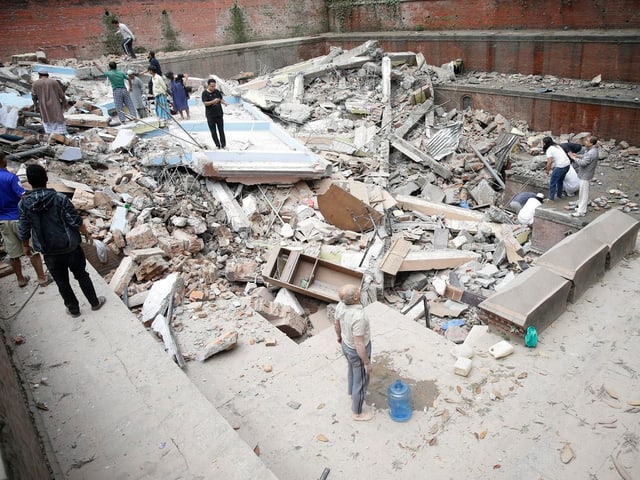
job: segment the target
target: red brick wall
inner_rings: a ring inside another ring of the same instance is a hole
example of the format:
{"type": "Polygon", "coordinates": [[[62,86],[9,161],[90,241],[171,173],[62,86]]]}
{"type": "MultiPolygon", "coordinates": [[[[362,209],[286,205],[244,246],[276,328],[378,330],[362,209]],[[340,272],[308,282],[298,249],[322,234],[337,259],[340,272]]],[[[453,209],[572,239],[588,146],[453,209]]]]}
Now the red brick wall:
{"type": "MultiPolygon", "coordinates": [[[[102,20],[106,11],[117,14],[137,35],[135,45],[146,49],[165,50],[166,40],[163,35],[163,10],[177,34],[177,41],[182,48],[191,49],[236,43],[239,32],[249,41],[296,37],[336,31],[365,31],[438,30],[459,31],[466,30],[527,29],[637,29],[640,25],[640,11],[637,0],[373,0],[361,0],[362,6],[326,8],[327,0],[236,0],[241,22],[234,21],[232,10],[235,0],[176,0],[154,1],[116,0],[3,0],[0,12],[0,60],[8,60],[13,54],[31,52],[41,47],[50,58],[76,57],[86,59],[98,56],[104,52],[105,28],[102,20]]],[[[477,53],[488,58],[487,62],[493,63],[490,50],[477,53]]],[[[348,0],[335,3],[347,4],[348,0]]]]}
{"type": "Polygon", "coordinates": [[[550,130],[554,136],[565,133],[586,131],[591,132],[602,138],[612,138],[629,142],[636,145],[640,143],[640,112],[635,103],[612,102],[599,98],[577,102],[560,96],[547,96],[539,94],[524,94],[520,92],[498,91],[484,91],[470,87],[440,86],[435,93],[435,103],[446,104],[450,108],[463,109],[463,97],[470,97],[472,108],[485,110],[491,112],[499,112],[507,118],[527,118],[531,130],[543,131],[550,130]]]}
{"type": "Polygon", "coordinates": [[[135,47],[139,46],[149,50],[165,50],[166,40],[163,35],[163,10],[171,26],[177,32],[177,41],[182,48],[191,49],[235,43],[238,33],[243,33],[248,41],[311,35],[326,32],[326,10],[323,0],[271,0],[267,2],[256,0],[237,0],[240,22],[235,22],[232,13],[233,0],[170,0],[157,2],[112,0],[93,1],[83,0],[32,0],[28,1],[4,0],[0,9],[0,60],[7,61],[13,55],[43,49],[49,58],[60,58],[75,57],[83,59],[93,58],[104,53],[105,27],[103,20],[106,12],[117,15],[136,35],[135,47]]]}
{"type": "Polygon", "coordinates": [[[345,8],[337,6],[330,8],[329,20],[332,30],[355,31],[409,30],[548,29],[562,29],[566,27],[572,30],[578,29],[619,28],[638,28],[640,17],[637,0],[428,0],[369,0],[357,6],[345,8]]]}

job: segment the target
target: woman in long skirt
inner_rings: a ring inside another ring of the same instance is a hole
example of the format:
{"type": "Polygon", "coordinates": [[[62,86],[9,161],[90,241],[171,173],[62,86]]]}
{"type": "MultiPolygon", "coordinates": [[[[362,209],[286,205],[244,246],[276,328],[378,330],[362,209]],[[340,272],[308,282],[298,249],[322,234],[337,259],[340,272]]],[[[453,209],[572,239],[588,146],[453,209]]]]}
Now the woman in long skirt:
{"type": "Polygon", "coordinates": [[[155,111],[159,121],[159,128],[164,128],[167,126],[167,122],[170,118],[170,109],[167,98],[167,86],[162,76],[158,74],[154,66],[149,67],[149,72],[152,77],[153,87],[153,91],[155,98],[155,111]]]}
{"type": "Polygon", "coordinates": [[[188,102],[188,98],[184,83],[184,75],[180,74],[174,76],[173,72],[168,72],[166,75],[170,82],[171,93],[173,101],[173,106],[175,111],[180,113],[181,118],[184,119],[186,113],[186,118],[190,120],[190,116],[188,102]]]}

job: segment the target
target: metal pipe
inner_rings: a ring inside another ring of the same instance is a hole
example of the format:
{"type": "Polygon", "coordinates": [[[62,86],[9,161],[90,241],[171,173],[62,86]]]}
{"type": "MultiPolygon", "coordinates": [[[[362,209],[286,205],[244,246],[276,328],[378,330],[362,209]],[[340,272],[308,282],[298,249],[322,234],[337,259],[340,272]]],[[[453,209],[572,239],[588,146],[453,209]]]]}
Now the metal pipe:
{"type": "Polygon", "coordinates": [[[49,146],[41,146],[35,148],[11,154],[6,157],[7,160],[14,160],[31,157],[40,154],[48,154],[48,156],[52,156],[51,150],[50,150],[49,146]]]}

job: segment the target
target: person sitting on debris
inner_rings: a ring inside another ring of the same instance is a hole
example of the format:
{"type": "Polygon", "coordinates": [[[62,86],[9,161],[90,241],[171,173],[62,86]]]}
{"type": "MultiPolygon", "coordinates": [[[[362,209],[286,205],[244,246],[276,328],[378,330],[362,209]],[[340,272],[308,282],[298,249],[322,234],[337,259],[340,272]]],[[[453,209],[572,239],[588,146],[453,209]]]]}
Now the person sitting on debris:
{"type": "Polygon", "coordinates": [[[158,74],[155,67],[151,66],[148,70],[152,77],[154,97],[156,115],[159,120],[159,128],[164,128],[167,126],[167,122],[171,117],[171,112],[167,97],[168,88],[165,82],[161,75],[158,74]]]}
{"type": "Polygon", "coordinates": [[[592,134],[583,139],[587,152],[580,156],[574,153],[569,154],[577,167],[577,174],[580,181],[578,205],[576,207],[576,211],[572,215],[575,217],[581,217],[586,215],[589,198],[589,183],[593,178],[595,174],[595,170],[599,159],[599,151],[597,146],[598,138],[592,134]]]}
{"type": "Polygon", "coordinates": [[[563,185],[563,189],[565,194],[570,197],[575,196],[576,192],[578,192],[580,183],[576,170],[571,165],[564,180],[563,185]]]}
{"type": "Polygon", "coordinates": [[[205,108],[205,112],[209,129],[214,142],[218,149],[224,149],[226,146],[226,139],[224,131],[224,122],[222,105],[227,105],[222,92],[216,88],[216,80],[212,78],[207,81],[207,88],[203,91],[201,99],[205,108]]]}
{"type": "Polygon", "coordinates": [[[520,192],[514,196],[511,200],[509,205],[512,210],[517,214],[518,214],[529,199],[534,198],[538,198],[541,202],[544,198],[544,195],[542,193],[526,192],[520,192]]]}
{"type": "Polygon", "coordinates": [[[125,54],[131,57],[131,59],[136,59],[133,47],[133,40],[135,40],[135,37],[131,30],[125,24],[120,22],[114,18],[111,23],[118,28],[118,33],[123,36],[123,41],[121,45],[123,49],[125,54]]]}
{"type": "MultiPolygon", "coordinates": [[[[0,149],[0,233],[3,239],[4,247],[18,282],[20,288],[26,287],[30,279],[28,275],[23,275],[21,260],[23,253],[22,245],[18,235],[18,222],[19,216],[18,205],[25,192],[18,177],[14,173],[7,170],[7,162],[5,152],[0,149]]],[[[38,277],[39,286],[47,286],[51,281],[51,277],[45,274],[41,257],[38,253],[29,257],[31,263],[38,277]]]]}
{"type": "Polygon", "coordinates": [[[349,284],[342,287],[339,292],[340,303],[336,306],[334,325],[342,351],[348,363],[348,393],[352,398],[352,419],[360,421],[366,421],[373,418],[373,412],[365,409],[364,401],[372,370],[371,357],[370,324],[363,307],[360,302],[360,289],[353,285],[349,284]]]}
{"type": "Polygon", "coordinates": [[[186,114],[186,118],[190,119],[188,100],[188,96],[185,88],[184,81],[185,75],[182,74],[176,75],[169,71],[166,75],[170,82],[171,94],[175,111],[180,114],[181,118],[184,119],[186,114]]]}
{"type": "Polygon", "coordinates": [[[105,297],[97,295],[89,274],[86,270],[86,259],[81,246],[81,234],[89,235],[80,215],[67,196],[46,187],[48,179],[46,170],[40,164],[31,164],[26,169],[27,179],[33,189],[25,194],[19,204],[19,234],[25,255],[30,257],[34,250],[44,255],[44,260],[56,283],[69,315],[73,317],[80,316],[79,302],[69,282],[69,270],[73,274],[90,304],[93,311],[99,310],[106,301],[105,297]],[[33,251],[29,242],[31,238],[33,242],[33,251]]]}
{"type": "Polygon", "coordinates": [[[45,133],[50,135],[57,134],[67,135],[67,130],[64,115],[66,100],[65,94],[59,82],[56,80],[49,78],[49,73],[44,67],[38,70],[39,79],[32,84],[32,96],[35,110],[40,113],[45,133]]]}
{"type": "Polygon", "coordinates": [[[112,61],[108,63],[109,69],[106,73],[95,63],[96,68],[109,79],[113,92],[115,107],[121,124],[126,124],[127,118],[123,108],[125,104],[129,112],[129,117],[133,120],[137,119],[137,112],[128,90],[131,90],[131,83],[129,77],[123,72],[117,69],[117,63],[112,61]],[[128,87],[125,87],[125,80],[127,83],[128,87]]]}
{"type": "Polygon", "coordinates": [[[569,169],[570,163],[570,159],[562,148],[554,142],[552,138],[547,136],[543,138],[543,151],[546,155],[547,160],[546,169],[547,176],[551,173],[549,188],[549,200],[554,201],[556,194],[558,198],[562,198],[563,190],[563,181],[569,169]]]}
{"type": "Polygon", "coordinates": [[[524,205],[519,212],[517,218],[519,223],[523,225],[532,225],[534,220],[535,211],[542,203],[542,198],[535,196],[526,201],[524,205]]]}
{"type": "Polygon", "coordinates": [[[147,111],[145,103],[144,92],[144,84],[137,74],[132,70],[128,70],[127,75],[129,80],[130,90],[130,95],[138,116],[138,118],[143,118],[147,116],[147,111]]]}

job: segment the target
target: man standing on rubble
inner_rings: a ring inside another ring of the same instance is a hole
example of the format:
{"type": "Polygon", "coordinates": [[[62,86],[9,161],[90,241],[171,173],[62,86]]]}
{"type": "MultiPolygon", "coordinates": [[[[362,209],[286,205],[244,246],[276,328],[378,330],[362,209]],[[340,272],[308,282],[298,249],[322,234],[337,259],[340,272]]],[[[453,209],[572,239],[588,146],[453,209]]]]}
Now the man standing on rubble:
{"type": "Polygon", "coordinates": [[[575,211],[572,215],[575,217],[581,217],[586,215],[589,198],[589,194],[590,182],[593,178],[599,157],[599,151],[597,146],[598,138],[592,134],[584,138],[584,145],[587,149],[586,153],[580,156],[574,153],[568,154],[577,166],[577,172],[580,182],[578,203],[575,211]]]}
{"type": "Polygon", "coordinates": [[[222,105],[227,105],[227,102],[224,100],[222,92],[216,88],[216,79],[209,79],[207,82],[207,87],[202,94],[202,101],[205,107],[205,111],[208,125],[214,142],[218,149],[224,149],[226,146],[226,139],[224,131],[224,125],[222,105]]]}
{"type": "Polygon", "coordinates": [[[341,345],[343,353],[348,362],[348,393],[352,399],[352,419],[359,421],[365,421],[373,419],[373,412],[365,409],[365,397],[369,382],[372,369],[371,356],[370,324],[360,300],[360,289],[354,285],[349,284],[342,287],[339,292],[340,301],[335,310],[334,328],[338,336],[338,341],[341,345]]]}
{"type": "Polygon", "coordinates": [[[114,18],[111,23],[118,29],[118,33],[123,37],[122,47],[126,55],[130,56],[132,60],[136,58],[133,47],[133,40],[135,40],[135,37],[132,31],[125,24],[120,22],[114,18]]]}
{"type": "Polygon", "coordinates": [[[106,302],[106,298],[102,296],[98,297],[86,268],[86,259],[81,246],[81,233],[87,235],[87,230],[80,215],[66,196],[46,187],[48,179],[45,169],[40,164],[30,164],[26,170],[27,179],[33,189],[25,194],[19,205],[19,236],[22,241],[23,251],[28,256],[33,255],[29,240],[33,239],[34,250],[43,253],[45,262],[57,285],[69,315],[73,317],[80,316],[79,302],[69,282],[69,270],[73,274],[90,304],[93,311],[99,310],[106,302]]]}
{"type": "Polygon", "coordinates": [[[44,67],[38,70],[39,79],[32,84],[32,96],[35,110],[40,113],[45,133],[50,135],[55,134],[67,135],[67,131],[64,116],[64,111],[66,103],[65,94],[59,82],[50,78],[48,72],[44,67]]]}
{"type": "MultiPolygon", "coordinates": [[[[23,275],[21,260],[23,253],[22,245],[18,233],[18,221],[19,215],[18,204],[25,192],[17,176],[13,173],[8,171],[5,153],[0,149],[0,233],[4,242],[4,246],[20,288],[26,287],[30,279],[28,275],[23,275]]],[[[45,275],[41,257],[38,253],[29,257],[32,265],[38,277],[39,286],[47,286],[51,281],[51,277],[45,275]]]]}
{"type": "Polygon", "coordinates": [[[106,73],[95,63],[96,68],[109,79],[113,93],[115,107],[121,124],[125,124],[127,119],[123,108],[125,104],[129,111],[129,116],[137,120],[137,112],[130,95],[131,83],[127,74],[117,69],[117,63],[112,61],[109,64],[109,69],[106,73]],[[128,87],[124,85],[126,80],[128,87]]]}
{"type": "Polygon", "coordinates": [[[127,74],[129,81],[131,98],[139,118],[143,118],[147,116],[147,110],[145,105],[144,90],[144,84],[137,74],[132,70],[128,70],[127,74]]]}

